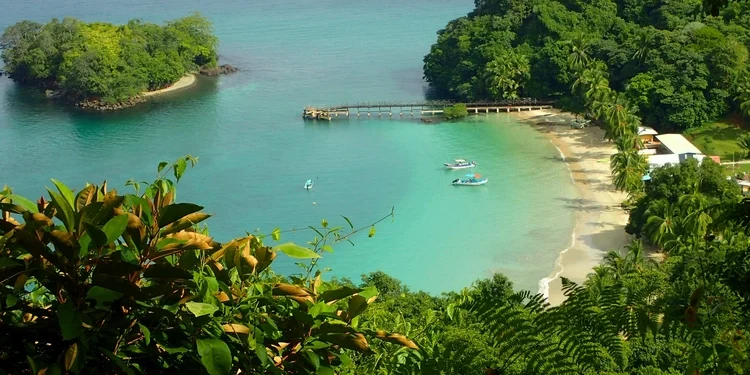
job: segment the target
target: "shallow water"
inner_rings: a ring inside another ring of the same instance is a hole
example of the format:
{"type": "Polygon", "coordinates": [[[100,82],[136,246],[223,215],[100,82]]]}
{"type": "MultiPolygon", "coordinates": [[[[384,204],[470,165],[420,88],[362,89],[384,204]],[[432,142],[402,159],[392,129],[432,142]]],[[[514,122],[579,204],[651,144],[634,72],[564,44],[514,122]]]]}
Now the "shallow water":
{"type": "MultiPolygon", "coordinates": [[[[209,4],[195,1],[38,1],[12,2],[1,0],[0,28],[22,19],[45,20],[68,15],[87,20],[121,22],[138,17],[157,22],[199,10],[214,22],[223,61],[242,68],[242,72],[217,79],[201,78],[198,86],[187,92],[160,98],[140,107],[112,114],[89,114],[58,107],[30,89],[21,89],[5,78],[0,78],[0,180],[26,196],[39,197],[52,176],[74,186],[105,179],[118,185],[132,177],[141,180],[154,178],[157,163],[189,153],[201,157],[197,168],[189,171],[180,187],[179,199],[198,202],[215,215],[209,222],[212,234],[220,240],[243,235],[245,231],[302,228],[326,218],[333,225],[346,225],[339,215],[346,215],[357,225],[366,225],[395,209],[395,221],[381,222],[373,239],[364,234],[354,237],[355,247],[342,243],[323,262],[333,275],[355,278],[366,272],[383,269],[411,287],[437,293],[467,287],[473,280],[503,271],[520,287],[536,290],[538,280],[548,275],[558,252],[568,245],[574,215],[566,206],[576,193],[557,151],[542,135],[504,114],[480,115],[459,123],[425,125],[414,119],[341,119],[328,123],[304,123],[300,115],[304,105],[365,101],[407,101],[423,99],[426,88],[421,78],[422,58],[435,38],[435,31],[472,8],[473,1],[384,1],[375,6],[371,2],[334,0],[306,2],[288,0],[271,2],[222,1],[209,4]],[[466,172],[444,171],[442,163],[460,157],[478,161],[476,170],[491,180],[483,187],[453,187],[450,181],[466,172]],[[315,180],[315,188],[306,192],[302,186],[309,177],[315,180]]],[[[311,231],[298,231],[282,238],[302,243],[312,238],[311,231]]],[[[291,261],[282,258],[274,267],[284,274],[295,270],[291,261]]]]}

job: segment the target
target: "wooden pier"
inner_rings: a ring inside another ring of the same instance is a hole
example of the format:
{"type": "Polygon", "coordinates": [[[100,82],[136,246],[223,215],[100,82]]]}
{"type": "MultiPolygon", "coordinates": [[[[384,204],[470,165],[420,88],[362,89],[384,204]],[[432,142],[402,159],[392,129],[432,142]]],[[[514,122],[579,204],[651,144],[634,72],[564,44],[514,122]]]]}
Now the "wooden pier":
{"type": "MultiPolygon", "coordinates": [[[[335,118],[356,116],[357,117],[392,117],[396,116],[401,117],[407,116],[414,117],[416,113],[421,116],[435,116],[443,113],[445,108],[457,103],[449,101],[426,101],[422,102],[396,103],[389,102],[344,104],[338,106],[318,107],[306,107],[303,112],[303,118],[311,120],[331,120],[335,118]]],[[[490,102],[479,102],[465,103],[469,114],[515,112],[552,108],[554,101],[539,101],[532,99],[519,100],[490,102]]]]}

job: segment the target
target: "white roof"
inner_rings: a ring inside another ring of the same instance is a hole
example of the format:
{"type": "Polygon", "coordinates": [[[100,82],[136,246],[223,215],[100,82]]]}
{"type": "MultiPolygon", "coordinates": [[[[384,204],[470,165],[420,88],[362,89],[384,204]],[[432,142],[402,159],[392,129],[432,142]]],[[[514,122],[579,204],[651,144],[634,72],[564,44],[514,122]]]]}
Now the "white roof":
{"type": "Polygon", "coordinates": [[[675,154],[660,154],[656,155],[649,155],[647,160],[650,167],[660,167],[669,164],[675,165],[680,163],[680,159],[679,155],[675,154]]]}
{"type": "Polygon", "coordinates": [[[750,186],[750,181],[742,180],[740,180],[736,182],[738,183],[738,184],[742,186],[750,186]]]}
{"type": "Polygon", "coordinates": [[[673,154],[682,154],[686,153],[701,154],[701,151],[697,148],[683,136],[679,134],[662,134],[660,135],[656,135],[656,139],[673,154]]]}
{"type": "Polygon", "coordinates": [[[642,149],[638,150],[638,154],[645,155],[653,155],[657,154],[657,150],[655,149],[650,149],[646,148],[648,149],[642,149]]]}
{"type": "Polygon", "coordinates": [[[658,133],[653,128],[645,126],[639,126],[638,129],[638,135],[657,135],[658,133]]]}

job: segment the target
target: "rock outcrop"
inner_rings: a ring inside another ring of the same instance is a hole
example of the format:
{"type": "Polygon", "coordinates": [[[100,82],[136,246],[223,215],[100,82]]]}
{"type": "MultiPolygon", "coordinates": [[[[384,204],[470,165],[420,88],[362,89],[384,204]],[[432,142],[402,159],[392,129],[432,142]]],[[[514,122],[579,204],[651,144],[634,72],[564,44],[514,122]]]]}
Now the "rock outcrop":
{"type": "Polygon", "coordinates": [[[213,68],[202,67],[199,72],[204,75],[211,76],[216,76],[226,74],[230,74],[238,71],[239,69],[233,66],[228,64],[224,64],[213,68]]]}

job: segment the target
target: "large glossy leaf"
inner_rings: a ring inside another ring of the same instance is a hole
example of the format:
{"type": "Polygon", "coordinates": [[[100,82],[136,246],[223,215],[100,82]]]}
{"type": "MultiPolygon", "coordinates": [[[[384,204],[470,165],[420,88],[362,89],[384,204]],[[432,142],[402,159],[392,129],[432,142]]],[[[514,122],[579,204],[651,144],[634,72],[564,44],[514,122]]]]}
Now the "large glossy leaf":
{"type": "Polygon", "coordinates": [[[30,200],[22,196],[14,194],[9,194],[5,196],[11,200],[11,202],[26,209],[27,210],[33,212],[39,212],[36,204],[30,200]]]}
{"type": "Polygon", "coordinates": [[[170,279],[192,279],[193,277],[192,273],[180,268],[174,267],[168,264],[156,264],[149,267],[144,271],[143,276],[147,278],[170,279]]]}
{"type": "Polygon", "coordinates": [[[82,316],[80,312],[76,310],[76,308],[69,299],[67,302],[58,306],[57,313],[58,320],[62,335],[63,340],[70,340],[79,336],[83,332],[82,323],[82,316]]]}
{"type": "Polygon", "coordinates": [[[204,213],[200,212],[197,212],[187,215],[180,219],[170,224],[164,228],[164,233],[167,234],[175,233],[180,231],[191,227],[196,224],[201,222],[211,217],[211,215],[204,213]]]}
{"type": "Polygon", "coordinates": [[[151,226],[153,222],[153,215],[148,201],[138,196],[132,195],[126,195],[125,198],[125,202],[128,206],[133,207],[139,207],[142,211],[141,217],[147,226],[151,226]]]}
{"type": "Polygon", "coordinates": [[[14,204],[10,203],[0,203],[0,210],[5,211],[12,213],[19,214],[23,214],[24,212],[28,212],[30,211],[26,208],[19,205],[14,204]]]}
{"type": "Polygon", "coordinates": [[[133,297],[138,300],[144,300],[148,297],[141,291],[139,287],[125,279],[118,277],[103,275],[99,275],[95,274],[93,280],[93,285],[97,285],[110,290],[122,293],[124,296],[133,297]]]}
{"type": "Polygon", "coordinates": [[[94,246],[98,247],[102,247],[106,245],[108,241],[107,240],[107,235],[98,227],[94,225],[87,222],[83,222],[83,228],[91,239],[94,246]]]}
{"type": "Polygon", "coordinates": [[[4,258],[0,258],[0,270],[4,269],[9,268],[23,267],[23,264],[13,260],[12,259],[3,257],[4,258]]]}
{"type": "Polygon", "coordinates": [[[159,213],[158,220],[159,227],[162,228],[188,215],[200,211],[204,207],[190,203],[176,203],[163,207],[159,213]]]}
{"type": "Polygon", "coordinates": [[[106,237],[107,244],[112,243],[120,237],[124,231],[128,223],[129,214],[124,214],[116,216],[108,221],[103,227],[103,231],[106,237]]]}
{"type": "Polygon", "coordinates": [[[54,183],[61,195],[68,203],[71,207],[75,207],[74,195],[70,188],[69,188],[63,183],[55,179],[51,179],[53,183],[54,183]]]}
{"type": "Polygon", "coordinates": [[[181,158],[176,161],[173,171],[177,182],[179,182],[183,175],[186,169],[187,164],[184,158],[181,158]]]}
{"type": "Polygon", "coordinates": [[[78,357],[78,346],[75,342],[66,350],[64,358],[64,366],[66,371],[69,371],[73,366],[78,357]]]}
{"type": "Polygon", "coordinates": [[[345,286],[340,288],[326,291],[322,293],[318,298],[323,301],[328,302],[339,300],[353,295],[362,291],[362,289],[347,287],[345,286]]]}
{"type": "Polygon", "coordinates": [[[197,341],[197,349],[202,363],[207,371],[211,375],[229,375],[232,367],[232,358],[230,350],[226,343],[217,339],[204,339],[197,341]]]}
{"type": "Polygon", "coordinates": [[[195,302],[187,302],[185,305],[190,312],[197,317],[208,315],[212,314],[218,310],[217,307],[210,304],[195,302]]]}
{"type": "Polygon", "coordinates": [[[80,213],[82,209],[91,203],[92,203],[96,196],[96,192],[97,190],[95,185],[89,185],[84,188],[76,195],[75,200],[75,210],[80,213]]]}
{"type": "Polygon", "coordinates": [[[70,232],[74,232],[76,228],[75,227],[75,215],[72,207],[65,198],[62,197],[59,193],[55,192],[48,188],[47,190],[52,200],[51,204],[56,207],[58,211],[56,215],[63,223],[66,229],[70,232]]]}
{"type": "Polygon", "coordinates": [[[350,319],[354,318],[362,313],[366,310],[368,304],[367,299],[359,295],[356,295],[349,300],[348,306],[347,313],[350,319]]]}
{"type": "Polygon", "coordinates": [[[287,243],[274,247],[274,251],[280,251],[292,258],[301,259],[307,259],[320,258],[321,256],[310,249],[299,246],[293,243],[287,243]]]}
{"type": "Polygon", "coordinates": [[[124,294],[114,291],[98,286],[94,286],[87,292],[86,299],[93,299],[96,303],[96,308],[107,309],[104,305],[106,302],[110,302],[115,301],[121,298],[124,294]]]}

